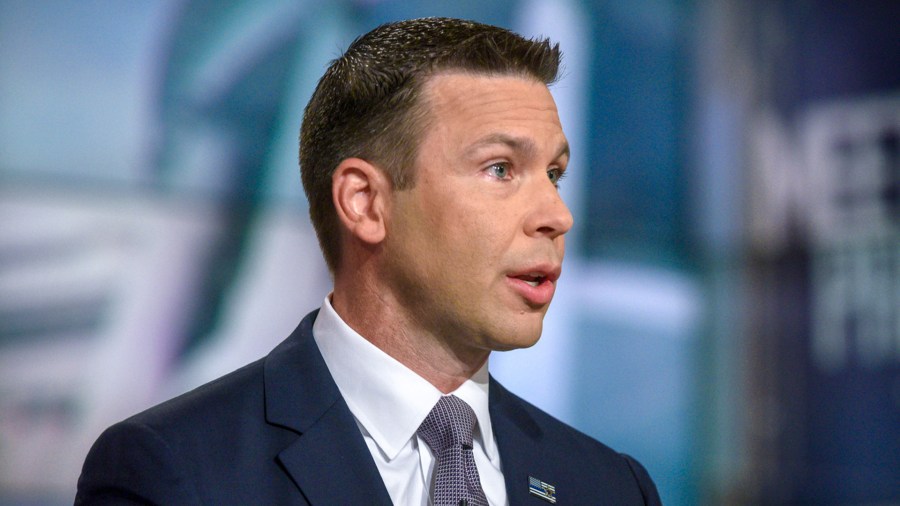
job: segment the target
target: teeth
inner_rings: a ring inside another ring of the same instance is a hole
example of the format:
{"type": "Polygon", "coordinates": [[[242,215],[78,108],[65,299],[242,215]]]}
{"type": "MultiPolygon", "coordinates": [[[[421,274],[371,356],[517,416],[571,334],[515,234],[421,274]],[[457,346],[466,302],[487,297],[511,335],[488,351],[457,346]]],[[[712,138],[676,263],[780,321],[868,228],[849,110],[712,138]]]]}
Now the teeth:
{"type": "Polygon", "coordinates": [[[536,287],[543,283],[547,278],[543,275],[539,273],[533,273],[531,274],[526,274],[517,276],[518,279],[524,282],[533,287],[536,287]]]}
{"type": "Polygon", "coordinates": [[[528,284],[533,287],[535,287],[542,283],[544,276],[537,274],[531,274],[529,275],[523,276],[519,279],[521,279],[528,284]]]}

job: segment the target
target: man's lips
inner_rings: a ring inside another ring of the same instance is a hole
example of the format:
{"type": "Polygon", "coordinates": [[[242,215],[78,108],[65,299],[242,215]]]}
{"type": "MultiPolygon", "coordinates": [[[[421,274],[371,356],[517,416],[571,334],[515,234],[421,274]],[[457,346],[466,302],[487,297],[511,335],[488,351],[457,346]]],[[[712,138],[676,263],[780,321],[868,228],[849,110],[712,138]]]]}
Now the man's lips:
{"type": "Polygon", "coordinates": [[[561,270],[559,266],[540,266],[511,273],[507,275],[507,280],[514,290],[526,300],[530,305],[537,306],[543,306],[550,303],[555,292],[555,283],[559,276],[561,270]]]}

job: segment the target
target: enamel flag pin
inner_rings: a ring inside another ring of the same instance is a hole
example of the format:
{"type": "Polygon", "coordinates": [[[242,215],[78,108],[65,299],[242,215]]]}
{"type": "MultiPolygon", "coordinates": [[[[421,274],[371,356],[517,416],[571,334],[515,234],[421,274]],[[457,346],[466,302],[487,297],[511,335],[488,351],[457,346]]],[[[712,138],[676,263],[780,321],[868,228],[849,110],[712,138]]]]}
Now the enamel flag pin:
{"type": "Polygon", "coordinates": [[[529,476],[529,490],[530,494],[537,496],[553,504],[556,504],[555,486],[539,480],[533,477],[529,476]]]}

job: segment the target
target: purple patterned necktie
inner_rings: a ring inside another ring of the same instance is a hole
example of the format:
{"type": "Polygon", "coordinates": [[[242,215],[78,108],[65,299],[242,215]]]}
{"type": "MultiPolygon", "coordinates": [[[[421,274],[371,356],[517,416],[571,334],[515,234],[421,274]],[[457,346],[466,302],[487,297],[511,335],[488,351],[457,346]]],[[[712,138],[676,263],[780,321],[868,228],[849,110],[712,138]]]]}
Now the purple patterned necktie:
{"type": "Polygon", "coordinates": [[[481,485],[472,450],[472,436],[476,418],[470,406],[456,396],[451,395],[442,397],[423,422],[416,433],[428,444],[436,458],[437,462],[434,478],[433,502],[434,506],[489,506],[481,485]]]}

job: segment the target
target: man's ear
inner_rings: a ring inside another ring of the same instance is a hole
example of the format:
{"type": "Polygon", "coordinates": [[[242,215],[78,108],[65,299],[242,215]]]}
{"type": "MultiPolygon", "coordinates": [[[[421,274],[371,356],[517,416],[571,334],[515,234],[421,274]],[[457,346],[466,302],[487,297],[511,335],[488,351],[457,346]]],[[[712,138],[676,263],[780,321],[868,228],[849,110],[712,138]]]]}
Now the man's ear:
{"type": "Polygon", "coordinates": [[[386,175],[377,166],[358,158],[349,158],[342,161],[336,168],[332,177],[332,195],[338,218],[351,235],[368,244],[378,244],[384,239],[386,231],[385,224],[385,211],[391,185],[386,175]]]}

